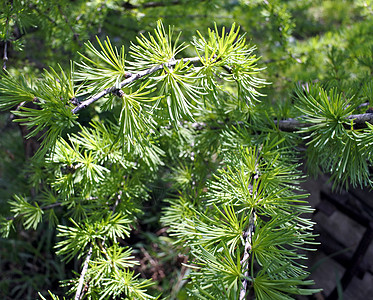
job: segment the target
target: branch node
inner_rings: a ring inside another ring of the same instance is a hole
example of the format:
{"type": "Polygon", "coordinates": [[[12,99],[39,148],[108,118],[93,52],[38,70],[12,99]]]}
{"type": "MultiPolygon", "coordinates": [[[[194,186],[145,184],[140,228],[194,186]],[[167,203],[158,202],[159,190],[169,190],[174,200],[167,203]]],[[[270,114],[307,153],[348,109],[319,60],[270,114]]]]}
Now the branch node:
{"type": "Polygon", "coordinates": [[[70,99],[70,101],[72,104],[77,106],[79,104],[79,100],[75,97],[74,97],[70,99]]]}
{"type": "Polygon", "coordinates": [[[117,89],[117,90],[112,91],[112,94],[118,97],[122,98],[125,94],[121,89],[117,89]]]}

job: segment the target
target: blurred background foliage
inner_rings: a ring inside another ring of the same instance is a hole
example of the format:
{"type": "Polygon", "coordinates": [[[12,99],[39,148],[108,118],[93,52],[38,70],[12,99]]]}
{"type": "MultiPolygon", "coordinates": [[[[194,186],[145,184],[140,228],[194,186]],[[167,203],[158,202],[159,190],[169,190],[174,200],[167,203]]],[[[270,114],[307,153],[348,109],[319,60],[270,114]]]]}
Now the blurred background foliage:
{"type": "MultiPolygon", "coordinates": [[[[275,118],[280,111],[283,117],[293,117],[294,109],[292,99],[294,84],[308,82],[327,82],[338,88],[362,84],[373,72],[373,1],[353,0],[252,0],[161,0],[157,1],[135,0],[14,0],[0,2],[0,51],[4,65],[11,74],[23,75],[27,78],[37,78],[45,67],[61,65],[65,69],[69,68],[70,60],[80,60],[78,52],[85,52],[84,43],[89,40],[97,46],[96,36],[103,41],[108,35],[115,46],[124,45],[126,52],[137,35],[155,28],[157,20],[162,19],[165,26],[173,25],[176,32],[182,31],[181,41],[189,41],[198,29],[203,34],[216,23],[219,29],[224,26],[229,28],[233,22],[237,23],[252,45],[256,45],[259,67],[265,68],[261,76],[271,83],[261,90],[266,96],[254,113],[275,118]]],[[[181,264],[187,262],[187,253],[182,253],[172,246],[172,241],[159,221],[165,198],[191,180],[193,172],[193,165],[177,168],[179,176],[176,184],[167,183],[169,169],[161,169],[148,189],[152,191],[149,199],[145,200],[143,214],[130,238],[122,243],[133,246],[135,256],[141,262],[135,268],[143,278],[151,278],[158,282],[153,288],[154,295],[160,292],[172,299],[186,299],[183,278],[188,270],[181,264]]],[[[58,294],[64,295],[65,291],[58,287],[59,281],[72,276],[72,270],[77,270],[77,262],[73,260],[66,264],[56,257],[54,248],[55,230],[44,222],[36,231],[25,230],[20,225],[17,231],[12,231],[8,239],[0,239],[0,299],[36,299],[38,290],[43,293],[48,289],[52,289],[58,294]]],[[[38,146],[37,139],[24,140],[25,132],[12,122],[13,114],[0,112],[0,214],[6,218],[9,214],[8,200],[15,194],[36,194],[35,190],[30,190],[30,150],[38,146]]],[[[79,121],[84,124],[95,118],[96,110],[88,109],[79,114],[79,121]]],[[[204,169],[204,173],[217,167],[211,165],[204,169]]],[[[185,146],[194,141],[186,140],[185,146]]],[[[188,56],[188,48],[184,51],[188,56]]],[[[179,156],[183,155],[179,149],[179,156]]]]}

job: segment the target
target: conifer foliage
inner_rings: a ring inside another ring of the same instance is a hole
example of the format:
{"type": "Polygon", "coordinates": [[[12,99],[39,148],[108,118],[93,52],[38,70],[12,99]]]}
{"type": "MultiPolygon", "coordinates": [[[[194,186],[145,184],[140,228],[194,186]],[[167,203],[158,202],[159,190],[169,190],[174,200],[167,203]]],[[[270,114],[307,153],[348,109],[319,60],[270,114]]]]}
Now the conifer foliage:
{"type": "MultiPolygon", "coordinates": [[[[21,40],[36,14],[42,26],[54,25],[48,35],[50,39],[60,34],[73,41],[78,54],[68,69],[57,63],[32,77],[7,69],[8,58],[4,56],[4,69],[0,81],[0,111],[11,111],[14,120],[27,128],[27,138],[38,138],[41,144],[26,170],[29,192],[16,194],[8,202],[11,215],[0,218],[0,231],[5,240],[17,230],[37,231],[49,225],[48,236],[40,241],[34,253],[37,257],[45,239],[55,248],[49,250],[74,271],[69,279],[53,260],[44,260],[49,272],[62,274],[60,288],[50,287],[49,294],[40,291],[40,299],[160,299],[177,296],[160,293],[154,280],[142,278],[138,272],[139,260],[134,242],[139,225],[150,214],[144,204],[156,198],[161,201],[160,221],[176,251],[189,257],[183,267],[187,270],[181,277],[188,299],[291,299],[296,295],[310,295],[318,290],[308,287],[313,284],[303,263],[307,252],[314,248],[313,222],[306,217],[313,211],[307,204],[307,196],[299,185],[305,176],[300,168],[302,157],[311,173],[329,172],[335,188],[354,186],[371,186],[373,113],[365,113],[367,104],[372,98],[372,51],[356,40],[356,34],[345,31],[344,43],[349,52],[333,47],[328,48],[326,70],[317,82],[300,84],[292,90],[292,99],[274,104],[277,98],[266,97],[268,71],[257,66],[256,48],[249,45],[244,32],[235,24],[225,27],[216,24],[207,30],[199,28],[192,37],[158,21],[150,32],[143,31],[127,45],[116,47],[109,37],[92,39],[83,45],[82,40],[89,38],[80,24],[98,25],[109,9],[128,10],[151,7],[159,2],[141,2],[138,6],[111,1],[105,6],[91,2],[85,6],[86,15],[75,16],[79,26],[71,26],[66,8],[53,1],[41,1],[24,9],[23,1],[15,0],[5,8],[1,39],[6,47],[22,48],[21,40]],[[348,64],[354,75],[349,77],[343,64],[348,64]],[[101,14],[98,18],[89,17],[101,8],[101,14]],[[17,27],[17,35],[10,30],[17,27]],[[362,45],[355,49],[350,45],[362,45]],[[345,59],[349,55],[357,59],[345,59]]],[[[312,64],[318,58],[310,45],[290,46],[293,23],[287,6],[279,1],[253,1],[249,8],[256,22],[261,14],[269,18],[269,45],[280,59],[274,64],[285,74],[286,62],[303,60],[301,68],[317,73],[323,64],[312,64]]],[[[205,1],[206,7],[215,4],[221,1],[205,1]]],[[[365,30],[363,26],[353,29],[359,32],[365,30]]],[[[288,1],[293,10],[298,4],[288,1]]],[[[177,5],[183,1],[172,1],[177,5]]]]}
{"type": "Polygon", "coordinates": [[[112,46],[109,38],[103,41],[97,40],[98,47],[89,42],[80,61],[71,63],[71,69],[66,71],[61,68],[45,70],[40,79],[34,83],[23,77],[17,77],[5,72],[0,83],[0,108],[5,109],[15,107],[16,120],[31,129],[29,137],[42,133],[42,144],[33,159],[35,169],[31,179],[41,196],[36,198],[18,195],[10,202],[14,218],[2,220],[3,234],[8,235],[14,221],[20,219],[25,228],[37,228],[40,222],[47,221],[57,228],[56,253],[64,260],[81,259],[80,275],[66,282],[75,298],[108,299],[123,297],[130,299],[154,299],[162,295],[150,295],[146,290],[154,283],[139,278],[132,269],[137,263],[130,248],[122,245],[142,214],[141,202],[149,197],[149,184],[174,160],[179,161],[179,167],[170,169],[171,177],[178,192],[167,200],[169,204],[164,210],[162,220],[179,246],[191,253],[189,295],[199,299],[244,299],[250,293],[255,293],[257,299],[285,299],[294,294],[309,294],[315,291],[299,287],[312,283],[306,280],[307,272],[299,261],[305,257],[297,251],[313,244],[312,223],[300,215],[311,211],[299,190],[298,184],[302,177],[298,170],[297,160],[283,138],[266,131],[258,132],[253,124],[247,123],[251,111],[258,102],[259,90],[266,82],[259,78],[258,60],[235,24],[229,29],[210,28],[206,37],[199,32],[189,44],[181,41],[181,33],[174,33],[172,27],[167,28],[159,21],[153,32],[142,34],[132,43],[129,52],[112,46]],[[112,112],[112,119],[99,118],[87,124],[80,124],[78,116],[81,110],[94,108],[101,116],[107,111],[112,112]],[[196,54],[192,57],[182,57],[187,47],[196,54]],[[64,213],[57,216],[55,210],[60,207],[64,213]],[[35,108],[27,107],[28,102],[35,104],[35,108]],[[233,120],[222,124],[220,120],[233,120]]]}

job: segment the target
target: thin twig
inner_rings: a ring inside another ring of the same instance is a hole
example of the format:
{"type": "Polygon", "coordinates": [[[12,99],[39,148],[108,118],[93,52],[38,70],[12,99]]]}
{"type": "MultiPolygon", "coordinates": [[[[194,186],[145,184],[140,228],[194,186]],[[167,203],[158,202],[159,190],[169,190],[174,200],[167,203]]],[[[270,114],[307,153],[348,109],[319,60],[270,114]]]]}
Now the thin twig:
{"type": "MultiPolygon", "coordinates": [[[[75,296],[74,300],[81,300],[84,295],[83,289],[84,279],[86,273],[88,269],[88,267],[92,254],[92,244],[91,244],[86,258],[84,264],[82,271],[80,275],[79,282],[75,296]]],[[[101,250],[105,255],[109,260],[110,258],[103,244],[104,242],[105,244],[106,237],[107,236],[105,236],[103,241],[97,243],[101,250]]],[[[117,199],[115,203],[112,212],[112,216],[115,212],[115,210],[121,199],[121,194],[123,193],[119,193],[117,199]]],[[[87,289],[89,285],[89,280],[84,286],[84,290],[88,290],[87,289]]]]}
{"type": "MultiPolygon", "coordinates": [[[[187,58],[176,60],[170,62],[165,64],[159,65],[153,67],[139,72],[135,74],[128,73],[126,76],[127,78],[120,83],[120,89],[141,78],[156,72],[157,71],[163,69],[165,66],[170,67],[174,66],[180,62],[180,61],[187,62],[195,63],[200,61],[200,57],[194,57],[192,58],[187,58]]],[[[82,102],[76,107],[72,109],[72,113],[75,114],[82,109],[86,108],[88,106],[103,97],[111,93],[115,93],[118,89],[117,85],[106,89],[102,91],[82,102]]]]}
{"type": "Polygon", "coordinates": [[[290,132],[296,131],[300,129],[300,128],[307,127],[308,125],[307,123],[301,122],[297,119],[291,118],[284,120],[274,120],[275,124],[277,124],[279,129],[283,131],[290,132]]]}
{"type": "Polygon", "coordinates": [[[120,202],[122,197],[122,190],[120,190],[117,194],[116,200],[113,206],[112,211],[112,216],[115,212],[116,208],[120,202]]]}
{"type": "Polygon", "coordinates": [[[183,286],[184,285],[188,282],[188,274],[190,274],[191,270],[191,269],[186,266],[186,264],[188,261],[188,256],[184,256],[184,261],[183,261],[181,269],[176,282],[173,286],[171,292],[171,296],[173,300],[174,298],[175,300],[176,296],[183,286]]]}
{"type": "Polygon", "coordinates": [[[242,259],[241,262],[242,270],[244,270],[244,277],[242,281],[242,286],[240,292],[240,300],[244,300],[246,295],[247,295],[247,288],[249,280],[249,268],[250,252],[252,248],[252,236],[254,232],[255,228],[255,224],[256,216],[255,211],[253,211],[250,216],[249,225],[248,230],[242,234],[245,240],[244,254],[242,259]]]}
{"type": "MultiPolygon", "coordinates": [[[[19,111],[26,103],[26,101],[21,102],[16,108],[15,111],[19,111]]],[[[35,97],[34,99],[36,99],[35,97]]]]}
{"type": "MultiPolygon", "coordinates": [[[[283,131],[290,131],[288,132],[296,131],[302,128],[311,126],[312,124],[307,123],[303,122],[299,119],[295,119],[291,118],[290,119],[284,120],[278,120],[280,121],[275,120],[275,123],[278,124],[279,129],[283,131]]],[[[360,128],[364,127],[366,122],[373,124],[373,113],[363,113],[365,114],[361,114],[351,115],[346,118],[353,121],[352,125],[356,126],[360,128]]]]}
{"type": "Polygon", "coordinates": [[[86,273],[88,269],[88,267],[92,254],[92,246],[91,244],[88,253],[84,262],[84,265],[82,271],[80,275],[79,282],[75,296],[74,300],[78,300],[82,299],[83,294],[82,293],[83,286],[84,282],[84,278],[86,273]]]}
{"type": "MultiPolygon", "coordinates": [[[[132,4],[128,1],[123,4],[123,7],[128,10],[143,8],[149,8],[162,7],[182,4],[184,2],[179,0],[178,0],[174,0],[170,2],[158,1],[160,2],[155,1],[144,3],[139,5],[137,4],[132,4]]],[[[207,0],[200,0],[200,2],[204,2],[207,0]]]]}
{"type": "Polygon", "coordinates": [[[55,26],[58,27],[58,25],[56,21],[50,17],[47,13],[43,12],[40,10],[39,9],[36,5],[30,5],[30,8],[36,11],[39,15],[44,17],[51,23],[55,26]]]}
{"type": "Polygon", "coordinates": [[[79,40],[79,35],[75,30],[69,21],[66,15],[64,14],[60,5],[57,5],[59,11],[63,18],[64,18],[65,22],[68,26],[72,32],[73,34],[74,40],[75,38],[79,45],[80,46],[82,46],[82,43],[80,39],[79,40]]]}
{"type": "Polygon", "coordinates": [[[363,113],[365,114],[360,114],[352,115],[348,116],[348,119],[354,121],[354,124],[359,124],[359,125],[367,123],[365,122],[372,123],[373,123],[373,113],[363,113]]]}
{"type": "MultiPolygon", "coordinates": [[[[9,27],[8,28],[9,22],[9,16],[8,14],[5,25],[6,29],[6,34],[4,43],[4,47],[3,64],[3,69],[6,70],[7,66],[6,66],[8,59],[8,55],[7,51],[8,45],[8,41],[9,27]]],[[[11,9],[13,9],[13,3],[11,3],[11,9]]]]}
{"type": "MultiPolygon", "coordinates": [[[[282,131],[289,132],[295,132],[302,128],[308,127],[314,125],[310,123],[302,122],[300,117],[299,119],[291,118],[283,120],[274,120],[274,124],[282,131]]],[[[196,122],[189,124],[193,129],[198,131],[203,130],[207,128],[211,130],[219,130],[224,129],[226,125],[235,126],[244,126],[246,122],[240,121],[215,121],[214,125],[208,124],[204,122],[196,122]]],[[[366,127],[366,122],[373,124],[373,113],[366,113],[362,114],[351,115],[346,118],[353,121],[352,125],[355,129],[362,128],[366,127]]],[[[168,125],[162,128],[171,129],[173,125],[168,125]]],[[[351,124],[345,124],[345,128],[350,128],[351,124]]]]}
{"type": "MultiPolygon", "coordinates": [[[[51,209],[57,207],[61,206],[62,204],[61,202],[57,202],[52,204],[42,207],[39,208],[43,211],[51,209]]],[[[18,214],[17,216],[7,217],[6,220],[14,220],[16,218],[24,216],[26,214],[18,214]]]]}
{"type": "Polygon", "coordinates": [[[8,42],[9,41],[5,41],[4,49],[3,64],[3,69],[6,70],[6,64],[8,60],[7,52],[8,42]]]}

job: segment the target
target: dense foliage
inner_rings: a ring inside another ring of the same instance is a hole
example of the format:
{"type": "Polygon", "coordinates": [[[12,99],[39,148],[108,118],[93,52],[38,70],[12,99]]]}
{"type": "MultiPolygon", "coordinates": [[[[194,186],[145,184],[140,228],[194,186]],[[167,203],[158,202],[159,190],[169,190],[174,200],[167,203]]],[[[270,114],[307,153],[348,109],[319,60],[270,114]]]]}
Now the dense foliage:
{"type": "Polygon", "coordinates": [[[373,115],[367,110],[373,94],[373,50],[369,37],[372,33],[372,4],[368,1],[138,1],[70,1],[12,0],[0,4],[3,69],[0,80],[1,140],[0,180],[1,222],[1,295],[10,299],[26,298],[125,299],[289,299],[297,295],[309,295],[315,292],[302,261],[314,245],[313,223],[305,214],[313,212],[299,184],[306,176],[300,167],[304,160],[309,174],[329,173],[335,189],[372,185],[371,175],[373,115]]]}

